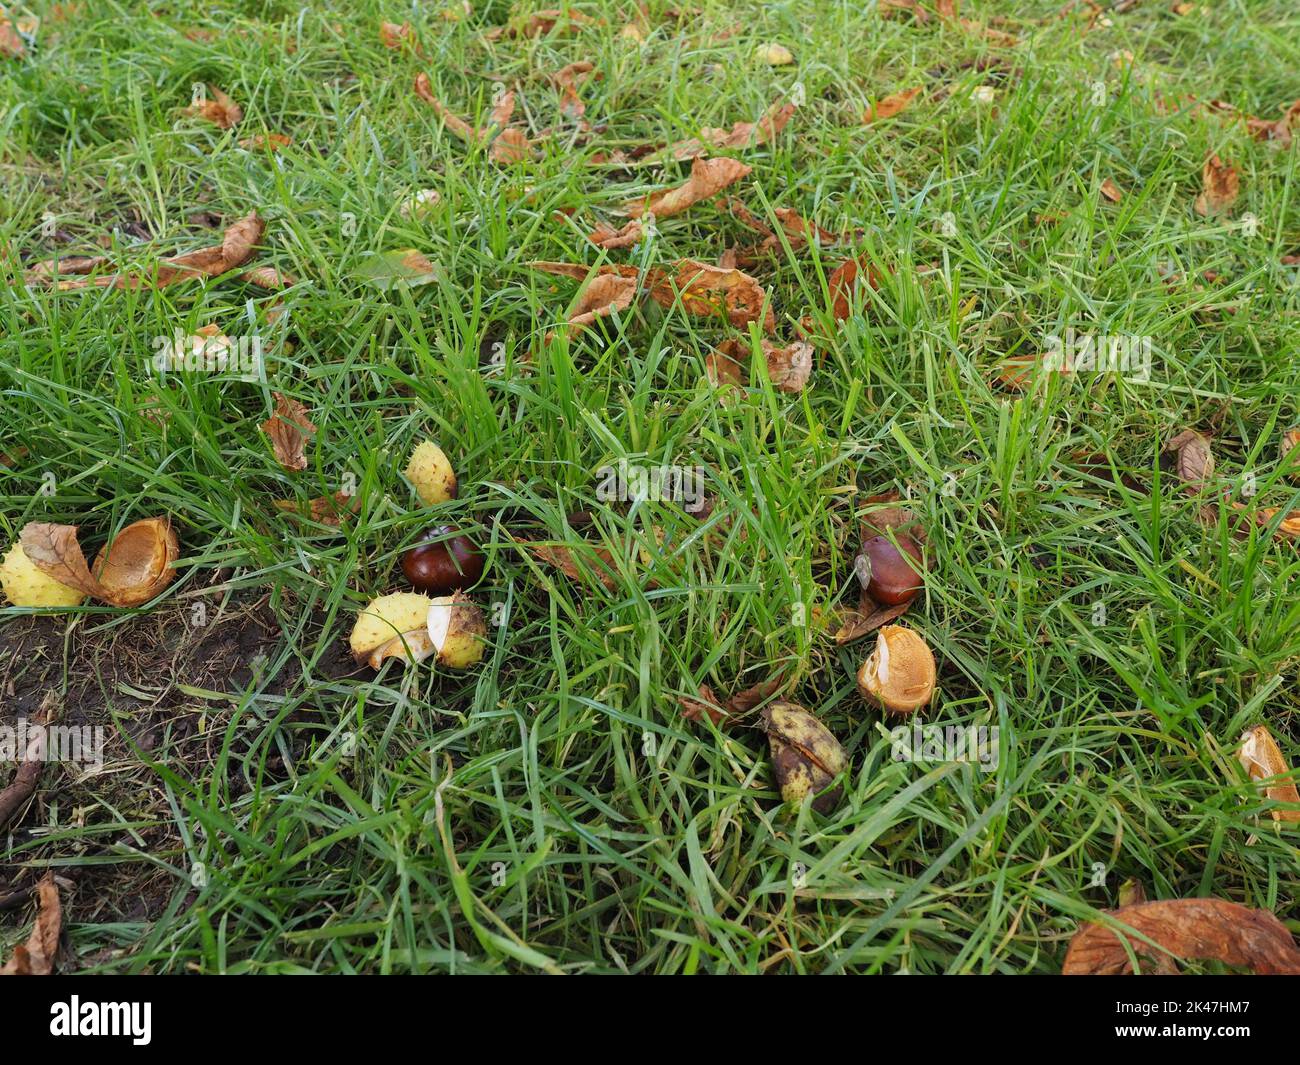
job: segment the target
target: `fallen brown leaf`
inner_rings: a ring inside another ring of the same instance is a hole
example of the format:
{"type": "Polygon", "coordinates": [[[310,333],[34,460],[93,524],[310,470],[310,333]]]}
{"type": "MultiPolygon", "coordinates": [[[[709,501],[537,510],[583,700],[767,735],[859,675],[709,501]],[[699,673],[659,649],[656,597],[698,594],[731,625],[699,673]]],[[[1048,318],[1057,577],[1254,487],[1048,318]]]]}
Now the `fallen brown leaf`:
{"type": "Polygon", "coordinates": [[[246,150],[266,150],[274,153],[282,148],[290,146],[293,142],[291,137],[277,132],[264,133],[241,139],[238,143],[240,147],[246,150]]]}
{"type": "Polygon", "coordinates": [[[637,281],[635,277],[628,277],[615,274],[597,275],[583,290],[568,320],[569,324],[577,328],[586,327],[597,319],[630,308],[637,291],[637,281]]]}
{"type": "Polygon", "coordinates": [[[863,117],[863,123],[868,124],[894,117],[909,106],[918,95],[923,92],[924,86],[917,86],[911,89],[891,94],[881,99],[873,106],[869,105],[863,117]]]}
{"type": "Polygon", "coordinates": [[[36,715],[36,723],[42,727],[30,732],[26,751],[14,753],[18,759],[17,768],[9,784],[0,790],[0,833],[5,832],[15,817],[35,792],[45,765],[47,734],[44,727],[52,722],[57,701],[53,694],[47,694],[36,715]]]}
{"type": "Polygon", "coordinates": [[[785,128],[796,109],[793,103],[783,103],[777,99],[757,122],[735,122],[730,130],[712,127],[702,129],[699,137],[691,138],[673,144],[656,153],[656,157],[670,158],[676,161],[686,161],[705,155],[711,150],[741,150],[762,145],[769,142],[785,128]]]}
{"type": "Polygon", "coordinates": [[[831,299],[832,315],[836,321],[845,321],[852,314],[854,294],[860,279],[860,274],[864,271],[871,289],[879,289],[880,275],[874,266],[862,259],[851,259],[842,263],[828,278],[828,287],[831,299]]]}
{"type": "Polygon", "coordinates": [[[617,230],[603,223],[599,224],[589,235],[588,239],[598,247],[612,250],[631,246],[636,244],[643,236],[643,228],[641,223],[633,219],[617,230]]]}
{"type": "Polygon", "coordinates": [[[182,281],[222,275],[240,266],[250,257],[264,230],[264,224],[255,211],[234,223],[225,231],[221,244],[161,260],[151,272],[130,274],[118,273],[77,280],[59,280],[58,263],[51,269],[42,263],[26,273],[27,281],[53,281],[61,291],[90,287],[139,288],[148,286],[160,288],[182,281]]]}
{"type": "Polygon", "coordinates": [[[1103,182],[1100,188],[1101,195],[1106,199],[1114,203],[1119,203],[1123,197],[1123,193],[1113,180],[1107,178],[1103,182]]]}
{"type": "Polygon", "coordinates": [[[651,213],[658,220],[681,213],[697,202],[710,198],[725,188],[748,175],[753,168],[734,159],[722,157],[709,160],[695,158],[690,177],[684,184],[625,205],[630,217],[639,218],[651,213]]]}
{"type": "Polygon", "coordinates": [[[26,53],[25,45],[12,22],[5,20],[0,22],[0,56],[7,58],[22,58],[26,53]]]}
{"type": "Polygon", "coordinates": [[[306,434],[317,432],[316,427],[307,416],[306,408],[296,400],[281,393],[275,392],[276,409],[272,416],[262,423],[260,427],[271,440],[277,462],[286,470],[297,471],[305,469],[308,464],[305,452],[306,434]]]}
{"type": "Polygon", "coordinates": [[[409,22],[398,24],[386,21],[381,23],[379,32],[381,43],[389,49],[398,49],[408,45],[418,52],[418,45],[414,29],[409,22]]]}
{"type": "Polygon", "coordinates": [[[1196,200],[1194,206],[1196,213],[1204,217],[1223,213],[1232,207],[1238,198],[1239,190],[1239,175],[1235,168],[1221,160],[1217,154],[1213,154],[1205,162],[1202,173],[1203,188],[1196,200]]]}
{"type": "Polygon", "coordinates": [[[734,326],[742,328],[753,321],[761,321],[765,332],[775,329],[774,316],[765,291],[756,279],[736,269],[721,268],[690,260],[681,260],[676,265],[674,273],[670,277],[657,268],[648,272],[646,280],[649,296],[666,309],[679,304],[691,315],[707,317],[724,317],[734,326]]]}
{"type": "Polygon", "coordinates": [[[577,10],[544,9],[530,14],[518,17],[505,26],[495,27],[484,34],[485,39],[491,41],[506,37],[534,38],[550,34],[558,28],[565,33],[575,33],[585,27],[595,25],[597,20],[577,10]]]}
{"type": "Polygon", "coordinates": [[[612,590],[617,582],[612,554],[607,549],[595,546],[588,548],[599,564],[587,559],[580,565],[571,549],[566,547],[526,543],[521,545],[542,561],[557,568],[572,580],[585,584],[592,575],[607,589],[612,590]]]}
{"type": "Polygon", "coordinates": [[[526,161],[535,157],[535,152],[526,135],[521,130],[514,128],[506,128],[501,131],[494,140],[489,152],[489,158],[494,162],[505,165],[526,161]]]}
{"type": "Polygon", "coordinates": [[[1173,472],[1184,482],[1187,491],[1196,495],[1212,478],[1215,466],[1210,440],[1194,429],[1187,429],[1177,435],[1166,444],[1160,457],[1160,466],[1168,472],[1173,472]]]}
{"type": "MultiPolygon", "coordinates": [[[[799,341],[783,346],[763,338],[761,342],[769,377],[774,387],[783,392],[798,393],[803,391],[811,374],[813,349],[809,343],[799,341]]],[[[731,338],[724,341],[705,358],[706,373],[712,386],[726,385],[747,386],[749,377],[748,366],[752,353],[751,345],[747,341],[731,338]]]]}
{"type": "Polygon", "coordinates": [[[26,945],[16,947],[13,955],[0,970],[0,975],[52,975],[55,963],[62,929],[62,908],[58,889],[52,872],[47,872],[37,885],[38,909],[35,924],[26,945]]]}
{"type": "Polygon", "coordinates": [[[20,545],[30,561],[47,575],[60,583],[96,598],[104,598],[105,589],[92,575],[79,543],[77,526],[38,522],[25,525],[20,534],[20,545]]]}
{"type": "Polygon", "coordinates": [[[560,108],[563,113],[574,119],[581,118],[585,113],[586,107],[576,90],[594,72],[594,64],[589,61],[580,61],[567,65],[549,76],[549,80],[561,91],[562,98],[560,108]]]}
{"type": "Polygon", "coordinates": [[[1062,969],[1062,975],[1118,975],[1133,972],[1128,949],[1137,956],[1167,963],[1174,957],[1199,960],[1218,960],[1229,965],[1247,967],[1259,975],[1300,974],[1300,953],[1287,927],[1266,911],[1249,909],[1236,903],[1211,898],[1144,902],[1108,912],[1109,916],[1134,930],[1130,932],[1095,923],[1086,925],[1073,936],[1062,969]]]}
{"type": "Polygon", "coordinates": [[[685,719],[697,722],[707,715],[717,726],[727,727],[751,712],[779,692],[786,682],[780,674],[737,693],[725,700],[720,700],[709,684],[699,684],[699,692],[702,698],[698,700],[684,696],[677,698],[685,719]]]}
{"type": "Polygon", "coordinates": [[[186,109],[184,114],[189,117],[199,117],[213,123],[223,130],[228,130],[242,120],[243,115],[242,108],[220,89],[210,85],[207,89],[208,94],[201,102],[196,102],[186,109]]]}
{"type": "MultiPolygon", "coordinates": [[[[339,527],[344,519],[357,513],[360,507],[360,500],[358,496],[339,491],[330,496],[314,498],[307,505],[307,516],[313,521],[331,527],[339,527]]],[[[302,514],[302,509],[296,501],[288,500],[275,500],[274,504],[277,509],[302,514]]]]}

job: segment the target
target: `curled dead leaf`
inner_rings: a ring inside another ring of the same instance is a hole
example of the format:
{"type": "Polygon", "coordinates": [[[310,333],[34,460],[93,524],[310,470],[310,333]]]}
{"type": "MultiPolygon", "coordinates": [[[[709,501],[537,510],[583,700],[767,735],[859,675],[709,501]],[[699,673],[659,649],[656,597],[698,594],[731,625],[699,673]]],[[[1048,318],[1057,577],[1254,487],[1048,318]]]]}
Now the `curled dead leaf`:
{"type": "Polygon", "coordinates": [[[660,152],[655,153],[655,158],[670,158],[676,161],[686,161],[705,155],[711,150],[741,150],[762,145],[771,141],[785,128],[796,109],[795,104],[776,100],[757,122],[735,122],[730,130],[712,127],[702,129],[699,136],[671,144],[660,152]]]}
{"type": "Polygon", "coordinates": [[[598,318],[610,315],[617,311],[627,310],[631,306],[637,291],[636,277],[628,277],[616,274],[603,274],[595,277],[582,291],[568,320],[569,324],[577,328],[587,327],[598,318]]]}
{"type": "Polygon", "coordinates": [[[650,213],[657,220],[681,213],[697,202],[710,198],[725,188],[748,175],[753,168],[734,159],[722,157],[709,160],[696,158],[693,162],[690,178],[684,184],[625,205],[630,217],[639,218],[650,213]]]}
{"type": "Polygon", "coordinates": [[[213,123],[223,130],[228,130],[242,120],[243,115],[242,108],[220,89],[209,85],[203,98],[196,101],[183,112],[188,117],[198,117],[213,123]]]}
{"type": "Polygon", "coordinates": [[[853,309],[854,295],[863,275],[872,289],[878,289],[881,276],[874,266],[864,259],[851,259],[844,262],[834,270],[828,279],[828,288],[830,293],[832,314],[836,321],[843,321],[850,317],[853,309]]]}
{"type": "Polygon", "coordinates": [[[307,415],[306,409],[300,402],[279,392],[273,393],[276,404],[274,414],[259,426],[271,440],[277,462],[286,470],[297,471],[306,468],[305,442],[307,434],[314,434],[317,430],[307,415]]]}
{"type": "Polygon", "coordinates": [[[1114,203],[1119,203],[1123,198],[1123,193],[1113,180],[1107,178],[1102,183],[1100,187],[1100,194],[1106,199],[1114,203]]]}
{"type": "Polygon", "coordinates": [[[379,34],[382,45],[387,48],[397,50],[407,45],[418,52],[418,44],[414,29],[408,21],[400,24],[385,21],[380,24],[379,34]]]}
{"type": "Polygon", "coordinates": [[[38,910],[34,927],[25,945],[16,947],[13,955],[0,969],[0,975],[51,975],[54,969],[62,930],[62,909],[58,888],[52,872],[47,872],[37,884],[38,910]]]}
{"type": "Polygon", "coordinates": [[[1177,435],[1166,444],[1160,459],[1161,467],[1167,471],[1175,473],[1185,484],[1188,491],[1194,494],[1204,487],[1213,476],[1215,465],[1209,439],[1194,429],[1187,429],[1177,435]]]}
{"type": "MultiPolygon", "coordinates": [[[[812,346],[804,341],[797,341],[787,345],[781,345],[763,338],[761,342],[769,377],[774,387],[783,392],[798,393],[804,390],[812,370],[812,346]]],[[[745,387],[748,383],[748,365],[753,349],[748,342],[730,337],[721,343],[705,360],[707,378],[713,386],[726,385],[745,387]]]]}
{"type": "MultiPolygon", "coordinates": [[[[46,264],[40,264],[25,275],[27,281],[54,282],[61,291],[90,287],[107,287],[136,289],[144,287],[165,287],[177,282],[222,275],[239,267],[249,258],[264,232],[264,223],[256,212],[251,212],[231,225],[224,233],[221,244],[163,259],[152,270],[132,274],[118,273],[75,280],[60,280],[62,260],[54,263],[52,269],[46,264]]],[[[93,270],[103,263],[97,256],[88,268],[93,270]]]]}
{"type": "Polygon", "coordinates": [[[611,250],[632,246],[639,242],[643,235],[643,227],[640,221],[632,220],[617,230],[603,223],[599,224],[589,235],[588,239],[598,247],[611,250]]]}
{"type": "Polygon", "coordinates": [[[1239,176],[1237,170],[1229,164],[1223,162],[1217,154],[1213,154],[1205,162],[1202,173],[1203,188],[1196,200],[1194,206],[1196,213],[1204,217],[1221,214],[1230,209],[1235,203],[1239,194],[1239,176]]]}
{"type": "Polygon", "coordinates": [[[1062,970],[1062,975],[1118,975],[1133,972],[1130,954],[1166,965],[1174,959],[1217,960],[1229,965],[1251,968],[1257,975],[1300,974],[1300,953],[1288,929],[1269,912],[1249,909],[1234,902],[1211,898],[1145,902],[1107,912],[1108,917],[1128,928],[1117,928],[1095,923],[1087,924],[1072,937],[1062,970]]]}
{"type": "Polygon", "coordinates": [[[20,59],[27,53],[24,43],[15,26],[10,20],[0,20],[0,57],[15,59],[20,59]]]}
{"type": "Polygon", "coordinates": [[[873,106],[868,106],[862,120],[864,125],[892,118],[907,108],[924,91],[924,86],[917,86],[911,89],[893,93],[881,99],[873,106]]]}

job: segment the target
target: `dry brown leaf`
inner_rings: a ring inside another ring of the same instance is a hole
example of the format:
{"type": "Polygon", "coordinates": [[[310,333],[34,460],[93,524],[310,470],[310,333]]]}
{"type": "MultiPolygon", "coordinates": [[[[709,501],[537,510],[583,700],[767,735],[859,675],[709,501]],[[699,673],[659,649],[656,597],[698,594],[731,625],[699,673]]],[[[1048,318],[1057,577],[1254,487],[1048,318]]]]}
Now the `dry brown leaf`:
{"type": "Polygon", "coordinates": [[[657,220],[676,215],[698,202],[712,197],[725,188],[748,175],[753,168],[734,159],[722,157],[709,160],[696,158],[693,162],[690,178],[683,184],[626,205],[627,213],[635,219],[648,214],[653,214],[657,220]]]}
{"type": "Polygon", "coordinates": [[[408,21],[400,24],[385,21],[380,24],[379,36],[382,44],[389,49],[400,49],[406,44],[418,52],[418,45],[414,29],[408,21]]]}
{"type": "Polygon", "coordinates": [[[850,259],[841,264],[828,278],[828,287],[831,299],[832,315],[836,321],[845,321],[852,314],[854,294],[860,279],[860,274],[865,270],[867,280],[872,289],[879,289],[880,275],[874,266],[862,259],[850,259]]]}
{"type": "Polygon", "coordinates": [[[679,697],[678,702],[687,720],[698,721],[707,716],[718,726],[727,727],[751,712],[779,692],[786,682],[780,674],[774,677],[739,692],[724,701],[720,699],[709,684],[699,684],[699,692],[702,698],[698,700],[687,697],[679,697]]]}
{"type": "Polygon", "coordinates": [[[584,558],[581,569],[572,550],[566,547],[537,544],[521,544],[538,559],[561,570],[567,577],[580,583],[587,583],[589,576],[593,576],[607,589],[612,590],[616,585],[615,569],[611,552],[604,548],[590,547],[598,563],[584,558]]]}
{"type": "Polygon", "coordinates": [[[13,23],[4,19],[0,24],[0,56],[7,58],[22,58],[26,53],[25,46],[13,23]]]}
{"type": "Polygon", "coordinates": [[[1217,154],[1213,154],[1205,162],[1202,173],[1203,188],[1194,205],[1196,213],[1204,217],[1220,214],[1231,208],[1237,200],[1239,192],[1239,176],[1237,170],[1232,166],[1223,162],[1217,154]]]}
{"type": "Polygon", "coordinates": [[[224,232],[221,244],[161,260],[151,272],[130,274],[119,273],[75,280],[58,280],[59,275],[48,269],[35,268],[26,275],[27,281],[54,281],[61,291],[90,287],[139,288],[148,286],[160,288],[182,281],[222,275],[242,265],[251,255],[264,230],[264,224],[255,211],[234,223],[224,232]]]}
{"type": "Polygon", "coordinates": [[[643,227],[639,221],[633,220],[616,230],[604,223],[599,224],[589,235],[588,239],[596,246],[607,249],[618,249],[634,245],[643,237],[643,227]]]}
{"type": "Polygon", "coordinates": [[[617,311],[624,311],[630,307],[637,292],[637,282],[635,277],[626,277],[615,274],[602,274],[597,276],[584,288],[567,322],[576,328],[586,327],[598,318],[610,315],[617,311]]]}
{"type": "MultiPolygon", "coordinates": [[[[786,393],[798,393],[803,391],[811,374],[813,349],[809,343],[799,341],[783,346],[763,338],[761,342],[770,380],[775,388],[786,393]]],[[[747,367],[753,351],[748,341],[732,338],[724,341],[705,358],[706,373],[712,386],[724,385],[747,386],[749,375],[747,367]]]]}
{"type": "Polygon", "coordinates": [[[681,307],[691,315],[709,317],[724,317],[734,326],[742,328],[754,321],[761,321],[764,331],[771,332],[775,327],[774,316],[765,291],[756,279],[739,270],[722,268],[690,260],[682,260],[677,263],[671,278],[658,268],[647,272],[646,282],[649,296],[665,308],[673,308],[680,298],[681,307]]]}
{"type": "Polygon", "coordinates": [[[1291,809],[1272,809],[1272,815],[1275,821],[1290,822],[1300,821],[1300,794],[1294,780],[1290,778],[1291,770],[1269,729],[1263,725],[1258,725],[1246,731],[1242,738],[1242,745],[1238,756],[1240,762],[1252,781],[1270,780],[1274,778],[1287,778],[1266,786],[1265,793],[1270,800],[1295,806],[1291,809]]]}
{"type": "Polygon", "coordinates": [[[580,61],[567,65],[549,76],[552,83],[561,91],[562,97],[560,108],[563,113],[574,119],[581,118],[586,110],[585,104],[578,95],[577,89],[594,72],[594,64],[589,61],[580,61]]]}
{"type": "Polygon", "coordinates": [[[588,26],[596,24],[597,20],[577,10],[546,9],[514,19],[508,25],[496,27],[484,34],[485,39],[490,41],[502,38],[517,37],[532,38],[547,35],[558,28],[565,33],[575,33],[588,26]]]}
{"type": "Polygon", "coordinates": [[[52,872],[47,872],[37,885],[38,909],[35,924],[26,945],[15,948],[13,956],[0,969],[0,975],[52,975],[62,932],[62,909],[58,888],[52,872]]]}
{"type": "MultiPolygon", "coordinates": [[[[1290,540],[1300,541],[1300,517],[1293,517],[1287,516],[1280,521],[1275,530],[1275,535],[1290,540]]],[[[1280,508],[1261,507],[1255,511],[1254,518],[1256,525],[1265,530],[1269,527],[1280,512],[1280,508]]],[[[1234,502],[1231,507],[1239,512],[1247,509],[1245,504],[1234,502]]]]}
{"type": "Polygon", "coordinates": [[[1072,938],[1062,970],[1062,975],[1117,975],[1131,973],[1133,968],[1126,942],[1134,955],[1160,963],[1173,961],[1171,957],[1200,960],[1218,960],[1229,965],[1249,968],[1261,975],[1300,974],[1300,954],[1288,929],[1270,913],[1220,899],[1204,898],[1147,902],[1106,912],[1113,918],[1132,929],[1133,933],[1099,924],[1087,924],[1072,938]]]}
{"type": "Polygon", "coordinates": [[[196,102],[186,109],[184,114],[189,117],[199,117],[213,123],[223,130],[229,130],[243,118],[242,108],[220,89],[210,85],[207,89],[208,95],[200,102],[196,102]]]}
{"type": "Polygon", "coordinates": [[[278,290],[297,284],[299,280],[293,275],[270,266],[252,268],[238,275],[240,280],[265,289],[278,290]]]}
{"type": "Polygon", "coordinates": [[[526,135],[520,129],[508,128],[501,131],[492,144],[488,157],[494,162],[507,165],[527,161],[535,157],[535,152],[526,135]]]}
{"type": "Polygon", "coordinates": [[[27,523],[20,532],[20,541],[23,551],[34,565],[47,575],[60,583],[96,598],[104,598],[104,589],[91,573],[79,544],[76,526],[47,523],[27,523]]]}
{"type": "MultiPolygon", "coordinates": [[[[356,514],[360,507],[360,497],[339,490],[331,496],[314,498],[307,504],[307,515],[313,521],[331,527],[339,527],[344,519],[356,514]]],[[[302,514],[302,510],[296,501],[288,500],[277,500],[273,502],[277,509],[302,514]]]]}
{"type": "Polygon", "coordinates": [[[305,453],[306,434],[317,432],[316,427],[307,416],[306,408],[296,400],[281,393],[275,392],[276,409],[272,416],[262,423],[260,427],[271,440],[277,462],[286,470],[297,471],[305,469],[308,464],[305,453]]]}
{"type": "Polygon", "coordinates": [[[796,109],[793,103],[783,103],[779,100],[774,102],[757,122],[735,122],[730,130],[712,127],[702,129],[699,137],[685,140],[670,145],[657,154],[678,161],[686,161],[705,155],[711,150],[740,150],[759,146],[769,142],[785,128],[796,109]]]}
{"type": "Polygon", "coordinates": [[[848,611],[842,615],[841,624],[834,638],[837,645],[843,645],[854,641],[873,632],[906,613],[915,600],[889,606],[879,606],[863,591],[860,596],[860,602],[858,610],[848,611]]]}
{"type": "Polygon", "coordinates": [[[1113,203],[1119,203],[1123,197],[1123,193],[1113,180],[1107,178],[1103,182],[1100,188],[1100,192],[1103,197],[1113,203]]]}
{"type": "Polygon", "coordinates": [[[882,18],[888,18],[896,11],[906,12],[912,15],[918,23],[928,22],[929,14],[918,0],[878,0],[878,7],[882,18]]]}
{"type": "Polygon", "coordinates": [[[912,102],[923,90],[923,85],[889,95],[881,99],[873,106],[868,106],[862,121],[866,124],[894,117],[909,106],[912,102]]]}
{"type": "Polygon", "coordinates": [[[501,94],[494,104],[490,114],[490,122],[499,127],[504,127],[510,122],[515,109],[517,94],[513,89],[501,94]]]}
{"type": "Polygon", "coordinates": [[[424,73],[419,73],[415,79],[414,90],[419,97],[432,106],[449,130],[466,142],[473,144],[481,143],[482,137],[478,130],[452,112],[434,95],[429,77],[424,73]]]}
{"type": "Polygon", "coordinates": [[[1194,494],[1202,489],[1213,476],[1215,464],[1209,439],[1194,429],[1187,429],[1177,435],[1166,444],[1160,459],[1162,468],[1174,473],[1185,483],[1187,491],[1194,494]]]}
{"type": "Polygon", "coordinates": [[[266,150],[274,153],[282,148],[290,146],[293,142],[291,137],[277,132],[268,132],[241,139],[238,143],[240,147],[246,150],[266,150]]]}
{"type": "MultiPolygon", "coordinates": [[[[26,806],[38,787],[45,762],[47,751],[47,732],[42,728],[30,732],[25,751],[15,753],[18,759],[18,765],[9,783],[0,790],[0,832],[5,832],[13,820],[26,806]]],[[[44,727],[51,723],[58,703],[57,697],[51,692],[46,695],[36,715],[36,723],[44,727]]]]}

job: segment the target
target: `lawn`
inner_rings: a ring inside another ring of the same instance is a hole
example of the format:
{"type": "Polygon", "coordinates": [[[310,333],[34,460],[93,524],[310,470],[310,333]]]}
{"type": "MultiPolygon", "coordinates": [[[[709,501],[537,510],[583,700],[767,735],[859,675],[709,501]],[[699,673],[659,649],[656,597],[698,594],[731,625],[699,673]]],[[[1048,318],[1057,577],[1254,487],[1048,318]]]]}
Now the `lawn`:
{"type": "Polygon", "coordinates": [[[77,526],[86,560],[135,521],[166,518],[180,543],[172,580],[138,606],[0,607],[0,726],[44,719],[102,734],[102,759],[47,763],[0,836],[0,960],[32,933],[40,878],[52,872],[63,910],[58,969],[79,972],[1058,973],[1075,931],[1122,901],[1213,897],[1266,911],[1298,933],[1296,791],[1251,781],[1237,756],[1246,729],[1267,726],[1287,765],[1300,762],[1300,529],[1300,458],[1282,444],[1300,417],[1300,119],[1300,10],[1288,0],[1182,4],[908,3],[581,0],[558,13],[507,3],[31,2],[0,17],[0,145],[0,553],[32,522],[77,526]],[[411,590],[401,559],[435,525],[481,545],[484,576],[467,592],[485,622],[478,664],[355,662],[348,634],[374,597],[411,590]],[[923,541],[923,586],[897,624],[922,636],[937,663],[934,695],[909,716],[863,696],[855,677],[881,632],[841,638],[858,621],[863,531],[893,492],[923,541]],[[782,802],[759,695],[805,706],[838,741],[846,764],[831,802],[782,802]],[[456,497],[428,505],[404,470],[424,440],[439,444],[458,476],[456,497]],[[178,365],[166,353],[202,328],[229,339],[241,358],[216,367],[178,365]],[[979,751],[911,748],[913,724],[989,740],[979,751]],[[272,446],[276,408],[308,418],[314,430],[280,429],[301,462],[272,446]],[[1082,355],[1079,337],[1120,338],[1123,367],[1082,355]]]}

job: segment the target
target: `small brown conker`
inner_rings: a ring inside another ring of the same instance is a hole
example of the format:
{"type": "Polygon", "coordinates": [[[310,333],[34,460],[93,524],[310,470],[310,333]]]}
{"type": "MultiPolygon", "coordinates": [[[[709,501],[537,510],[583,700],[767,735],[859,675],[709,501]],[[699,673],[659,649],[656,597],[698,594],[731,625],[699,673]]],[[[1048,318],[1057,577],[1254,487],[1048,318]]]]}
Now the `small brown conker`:
{"type": "Polygon", "coordinates": [[[879,605],[897,605],[909,602],[922,588],[920,573],[924,566],[921,548],[911,536],[897,532],[897,546],[888,537],[881,535],[870,537],[864,540],[855,565],[860,578],[867,577],[865,590],[879,605]]]}
{"type": "Polygon", "coordinates": [[[418,543],[403,554],[401,562],[404,575],[415,588],[430,595],[443,596],[476,584],[483,574],[485,562],[484,555],[471,539],[448,526],[438,526],[427,531],[418,543]]]}

